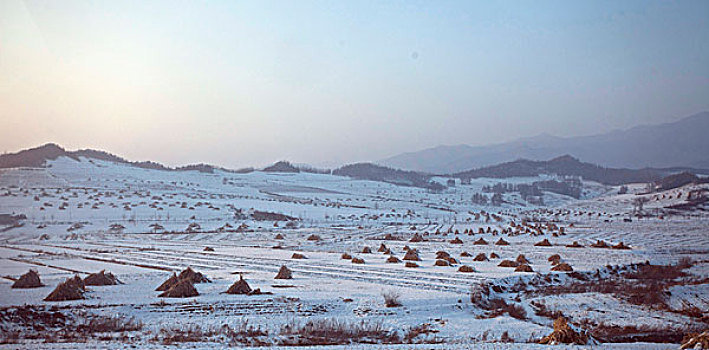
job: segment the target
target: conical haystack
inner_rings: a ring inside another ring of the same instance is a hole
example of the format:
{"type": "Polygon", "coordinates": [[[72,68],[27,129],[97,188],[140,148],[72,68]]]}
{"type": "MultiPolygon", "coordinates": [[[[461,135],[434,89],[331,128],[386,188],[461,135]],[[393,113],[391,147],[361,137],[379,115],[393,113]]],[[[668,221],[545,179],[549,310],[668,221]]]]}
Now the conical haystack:
{"type": "Polygon", "coordinates": [[[534,246],[552,246],[552,245],[548,239],[545,239],[541,241],[534,244],[534,246]]]}
{"type": "Polygon", "coordinates": [[[454,244],[463,244],[463,242],[459,237],[455,237],[454,239],[449,242],[449,243],[454,244]]]}
{"type": "Polygon", "coordinates": [[[385,252],[389,250],[386,246],[386,245],[382,243],[378,249],[378,252],[385,252]]]}
{"type": "Polygon", "coordinates": [[[473,267],[466,265],[462,265],[464,266],[459,267],[458,272],[470,273],[475,272],[475,269],[473,267]]]}
{"type": "Polygon", "coordinates": [[[61,301],[76,300],[85,299],[83,295],[85,289],[73,278],[69,278],[57,286],[44,300],[47,301],[61,301]]]}
{"type": "Polygon", "coordinates": [[[613,249],[627,250],[631,249],[630,247],[625,245],[623,242],[619,242],[619,243],[610,247],[613,249]]]}
{"type": "Polygon", "coordinates": [[[500,267],[517,267],[520,265],[517,262],[509,260],[503,260],[497,265],[500,267]]]}
{"type": "Polygon", "coordinates": [[[459,255],[462,257],[468,257],[472,256],[471,254],[466,251],[464,251],[459,255]]]}
{"type": "Polygon", "coordinates": [[[14,282],[11,288],[33,288],[42,287],[43,285],[41,282],[38,272],[34,269],[30,269],[27,273],[24,274],[18,279],[14,282]]]}
{"type": "Polygon", "coordinates": [[[413,237],[408,241],[413,242],[422,242],[423,240],[422,236],[417,233],[415,233],[413,237]]]}
{"type": "Polygon", "coordinates": [[[365,263],[364,259],[356,257],[352,258],[351,262],[354,264],[365,264],[365,263]]]}
{"type": "Polygon", "coordinates": [[[160,297],[175,298],[183,298],[194,297],[199,295],[191,280],[187,279],[182,279],[176,284],[171,287],[166,291],[157,296],[160,297]]]}
{"type": "Polygon", "coordinates": [[[601,240],[597,240],[596,242],[590,245],[591,247],[596,248],[609,248],[609,246],[605,241],[601,240]]]}
{"type": "Polygon", "coordinates": [[[202,250],[205,252],[212,252],[216,251],[211,247],[207,246],[202,250]]]}
{"type": "Polygon", "coordinates": [[[225,293],[228,294],[248,294],[252,292],[252,290],[248,283],[244,280],[242,276],[240,276],[239,280],[232,284],[225,293]]]}
{"type": "Polygon", "coordinates": [[[94,286],[100,286],[117,285],[122,283],[110,272],[106,273],[105,270],[101,270],[100,272],[91,274],[87,276],[84,280],[85,285],[94,286]]]}
{"type": "Polygon", "coordinates": [[[573,243],[568,245],[566,245],[566,247],[571,248],[583,248],[584,246],[580,244],[576,241],[573,241],[573,243]]]}
{"type": "Polygon", "coordinates": [[[522,264],[515,268],[515,272],[534,272],[530,265],[524,264],[522,264]]]}
{"type": "Polygon", "coordinates": [[[561,259],[561,256],[558,254],[552,254],[548,259],[549,263],[550,261],[552,265],[556,265],[560,263],[561,259]]]}
{"type": "Polygon", "coordinates": [[[412,250],[407,251],[403,259],[403,260],[412,261],[419,261],[421,260],[418,254],[418,251],[414,249],[410,249],[412,250]]]}
{"type": "Polygon", "coordinates": [[[353,258],[352,257],[351,255],[347,253],[343,253],[341,256],[341,259],[345,260],[349,260],[353,258]]]}
{"type": "Polygon", "coordinates": [[[434,263],[434,266],[450,266],[450,264],[447,260],[439,259],[434,263]]]}
{"type": "Polygon", "coordinates": [[[273,238],[277,240],[281,240],[285,239],[284,235],[283,235],[280,233],[279,233],[273,238]]]}
{"type": "Polygon", "coordinates": [[[372,253],[371,252],[371,248],[367,246],[366,246],[362,249],[361,253],[366,254],[372,253]]]}
{"type": "Polygon", "coordinates": [[[529,260],[522,254],[521,254],[516,258],[516,262],[518,262],[520,264],[531,264],[529,260]]]}
{"type": "Polygon", "coordinates": [[[494,252],[492,252],[489,257],[491,259],[496,259],[500,258],[500,256],[494,252]]]}
{"type": "Polygon", "coordinates": [[[573,272],[573,268],[567,263],[560,263],[555,266],[551,268],[551,271],[562,272],[573,272]]]}
{"type": "Polygon", "coordinates": [[[563,317],[559,317],[554,322],[554,329],[551,334],[542,338],[539,343],[544,344],[556,345],[557,344],[569,344],[586,345],[588,342],[588,336],[575,331],[571,328],[563,317]]]}
{"type": "Polygon", "coordinates": [[[388,263],[400,263],[401,261],[401,260],[394,256],[390,256],[386,261],[388,263]]]}
{"type": "Polygon", "coordinates": [[[504,246],[508,246],[509,244],[510,243],[506,241],[502,238],[500,238],[495,244],[495,245],[504,246]]]}
{"type": "Polygon", "coordinates": [[[282,265],[279,271],[275,277],[275,279],[292,279],[292,274],[291,270],[286,267],[288,266],[282,265]]]}
{"type": "Polygon", "coordinates": [[[488,245],[489,243],[485,240],[482,238],[480,238],[472,243],[475,245],[488,245]]]}
{"type": "Polygon", "coordinates": [[[437,251],[436,254],[436,259],[446,259],[446,258],[450,257],[450,254],[444,251],[437,251]]]}
{"type": "Polygon", "coordinates": [[[489,260],[485,253],[480,253],[472,260],[475,261],[487,261],[489,260]]]}
{"type": "Polygon", "coordinates": [[[307,259],[305,255],[298,253],[293,253],[291,257],[291,259],[307,259]]]}
{"type": "Polygon", "coordinates": [[[452,265],[458,264],[458,262],[455,258],[451,257],[449,257],[443,260],[446,260],[452,265]]]}
{"type": "Polygon", "coordinates": [[[188,267],[184,270],[177,276],[179,280],[184,280],[186,279],[193,283],[210,283],[211,281],[205,276],[202,273],[196,272],[189,267],[188,267]]]}
{"type": "Polygon", "coordinates": [[[417,268],[420,266],[416,263],[411,261],[407,261],[405,264],[405,267],[412,268],[417,268]]]}
{"type": "Polygon", "coordinates": [[[175,273],[174,272],[171,276],[158,287],[157,286],[156,291],[163,291],[163,292],[168,290],[173,286],[179,282],[179,279],[175,273]]]}

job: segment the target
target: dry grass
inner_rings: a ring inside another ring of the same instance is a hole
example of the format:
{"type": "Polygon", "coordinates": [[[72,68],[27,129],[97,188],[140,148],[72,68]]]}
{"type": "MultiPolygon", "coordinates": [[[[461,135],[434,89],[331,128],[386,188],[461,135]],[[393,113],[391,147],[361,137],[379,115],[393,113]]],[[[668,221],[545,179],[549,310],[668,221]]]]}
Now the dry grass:
{"type": "Polygon", "coordinates": [[[303,324],[292,322],[281,327],[279,345],[288,346],[325,345],[338,345],[358,343],[371,344],[387,344],[400,343],[401,340],[397,332],[386,329],[381,322],[374,322],[368,323],[364,321],[356,323],[352,323],[335,319],[320,319],[309,321],[303,324]]]}
{"type": "Polygon", "coordinates": [[[386,292],[382,292],[382,297],[384,298],[385,306],[388,307],[399,307],[403,305],[400,301],[400,295],[398,292],[392,291],[384,291],[386,292]]]}

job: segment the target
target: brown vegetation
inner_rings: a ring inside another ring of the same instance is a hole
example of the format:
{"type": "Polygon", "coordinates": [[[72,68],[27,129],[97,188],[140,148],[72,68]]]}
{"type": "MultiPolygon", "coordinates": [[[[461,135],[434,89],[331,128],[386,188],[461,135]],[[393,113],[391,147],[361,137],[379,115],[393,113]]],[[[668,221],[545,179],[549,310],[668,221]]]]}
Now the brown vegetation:
{"type": "Polygon", "coordinates": [[[588,341],[588,335],[574,331],[568,324],[565,318],[560,317],[555,320],[553,325],[554,329],[551,334],[542,338],[539,343],[542,344],[548,344],[552,345],[559,344],[570,344],[585,345],[588,341]]]}
{"type": "Polygon", "coordinates": [[[534,244],[534,246],[552,246],[552,245],[548,239],[545,239],[541,241],[534,244]]]}
{"type": "Polygon", "coordinates": [[[288,266],[282,265],[279,270],[279,271],[275,277],[274,279],[292,279],[292,274],[291,270],[286,267],[288,266]]]}
{"type": "Polygon", "coordinates": [[[194,297],[199,295],[191,280],[189,279],[181,279],[176,284],[171,287],[166,291],[158,295],[159,297],[176,298],[181,298],[194,297]]]}
{"type": "Polygon", "coordinates": [[[466,265],[461,265],[458,270],[459,272],[470,273],[475,272],[475,270],[473,267],[466,265]]]}
{"type": "Polygon", "coordinates": [[[117,285],[122,283],[110,272],[106,273],[105,270],[101,270],[100,272],[91,274],[87,276],[84,280],[85,285],[94,286],[102,286],[117,285]]]}
{"type": "Polygon", "coordinates": [[[12,288],[33,288],[42,287],[43,285],[41,282],[38,272],[34,269],[30,269],[27,273],[23,274],[20,278],[15,281],[11,287],[12,288]]]}

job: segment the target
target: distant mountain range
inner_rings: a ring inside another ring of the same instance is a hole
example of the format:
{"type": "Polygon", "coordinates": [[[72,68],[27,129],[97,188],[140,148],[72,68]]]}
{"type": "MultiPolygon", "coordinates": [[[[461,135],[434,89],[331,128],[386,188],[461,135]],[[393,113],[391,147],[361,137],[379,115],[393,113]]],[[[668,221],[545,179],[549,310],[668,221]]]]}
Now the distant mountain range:
{"type": "Polygon", "coordinates": [[[549,135],[542,135],[494,145],[473,147],[468,145],[440,146],[416,152],[405,153],[382,160],[376,163],[396,168],[436,174],[449,174],[520,159],[547,160],[564,155],[570,155],[584,161],[607,167],[640,169],[648,167],[657,168],[684,167],[709,169],[709,112],[702,112],[671,123],[656,125],[649,125],[592,136],[576,137],[560,137],[549,135]]]}
{"type": "Polygon", "coordinates": [[[62,156],[71,158],[77,160],[81,157],[100,160],[129,165],[136,167],[147,169],[171,171],[185,171],[194,170],[206,173],[213,173],[215,169],[219,169],[232,172],[241,172],[238,170],[230,170],[206,164],[199,164],[187,165],[182,167],[172,168],[167,167],[159,163],[151,161],[136,162],[130,161],[110,153],[100,150],[86,149],[74,151],[68,151],[56,144],[50,143],[38,147],[20,151],[15,153],[4,154],[0,155],[0,168],[33,167],[41,167],[45,166],[47,161],[56,159],[62,156]]]}

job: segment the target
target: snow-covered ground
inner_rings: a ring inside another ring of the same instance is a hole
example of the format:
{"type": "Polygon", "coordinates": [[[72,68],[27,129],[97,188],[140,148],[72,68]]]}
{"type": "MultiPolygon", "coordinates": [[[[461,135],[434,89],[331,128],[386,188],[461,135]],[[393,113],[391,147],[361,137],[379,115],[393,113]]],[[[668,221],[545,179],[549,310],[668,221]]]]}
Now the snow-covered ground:
{"type": "MultiPolygon", "coordinates": [[[[172,172],[142,169],[97,160],[60,158],[41,169],[0,169],[0,214],[25,214],[20,226],[5,228],[0,238],[0,306],[4,312],[25,304],[74,310],[88,310],[97,315],[126,315],[143,323],[143,334],[132,340],[142,347],[161,347],[148,336],[168,327],[214,327],[247,321],[268,331],[267,339],[274,340],[285,325],[327,318],[353,323],[381,324],[384,329],[404,335],[412,329],[423,325],[432,332],[413,338],[413,342],[440,342],[422,348],[538,349],[546,347],[529,343],[551,332],[552,319],[531,305],[543,302],[550,311],[559,311],[576,324],[632,327],[655,330],[707,327],[705,314],[709,313],[709,217],[701,210],[675,211],[665,207],[686,202],[687,193],[701,187],[691,186],[649,195],[642,219],[632,215],[635,200],[643,190],[643,184],[631,185],[629,194],[617,194],[619,188],[585,182],[583,200],[545,192],[545,207],[532,205],[509,193],[500,207],[474,205],[472,195],[495,183],[530,183],[548,178],[480,179],[436,193],[418,188],[320,174],[172,172]],[[609,293],[594,292],[554,295],[502,291],[498,296],[526,310],[526,317],[513,317],[508,313],[493,315],[471,302],[471,289],[484,283],[501,285],[526,282],[549,275],[572,281],[564,272],[553,272],[547,258],[556,253],[577,272],[609,271],[607,265],[624,266],[641,263],[673,264],[686,257],[697,262],[686,271],[695,282],[670,285],[666,310],[635,304],[609,293]],[[48,303],[42,300],[60,282],[76,273],[81,276],[102,270],[113,272],[124,284],[116,286],[90,287],[84,300],[48,303]],[[184,299],[158,298],[155,288],[171,275],[189,266],[207,275],[213,283],[196,284],[200,296],[184,299]],[[382,243],[401,260],[407,247],[418,249],[421,258],[416,269],[385,261],[390,256],[377,251],[382,243]],[[12,280],[32,268],[38,271],[45,286],[33,289],[11,289],[12,280]],[[222,294],[241,274],[251,286],[273,294],[247,296],[222,294]],[[300,219],[288,228],[285,221],[259,221],[248,215],[256,211],[283,214],[300,219]],[[515,272],[514,268],[497,266],[503,259],[514,260],[522,253],[529,261],[534,272],[515,272]],[[445,251],[458,261],[452,266],[435,266],[437,251],[445,251]],[[589,247],[598,240],[629,245],[632,249],[601,249],[589,247]],[[385,307],[382,293],[399,293],[402,307],[385,307]],[[293,270],[293,280],[273,280],[282,264],[293,270]],[[472,259],[481,252],[489,256],[494,251],[500,258],[480,262],[472,259]],[[366,261],[358,265],[340,257],[345,252],[366,261]],[[461,265],[473,266],[475,273],[458,272],[461,265]],[[534,246],[545,237],[553,246],[534,246]],[[293,252],[304,254],[308,259],[292,259],[293,252]],[[420,242],[409,242],[416,233],[425,239],[420,242]],[[517,343],[500,344],[501,336],[517,343]],[[501,237],[510,245],[494,245],[501,237]],[[566,247],[575,241],[583,248],[566,247]],[[472,244],[482,238],[488,245],[472,244]],[[699,315],[686,313],[691,306],[699,315]],[[320,240],[307,240],[317,234],[320,240]],[[462,244],[450,242],[457,237],[462,244]]],[[[636,344],[605,344],[602,348],[637,349],[669,349],[677,345],[640,343],[636,344]]],[[[7,333],[19,327],[16,322],[2,317],[0,328],[7,333]]],[[[373,348],[409,349],[415,346],[378,345],[373,348]]],[[[24,340],[26,348],[38,348],[40,340],[24,340]]],[[[192,344],[196,347],[217,348],[218,344],[192,344]]],[[[340,348],[371,348],[367,344],[340,348]]],[[[62,343],[62,349],[82,346],[62,343]]],[[[94,343],[97,348],[111,343],[94,343]]]]}

